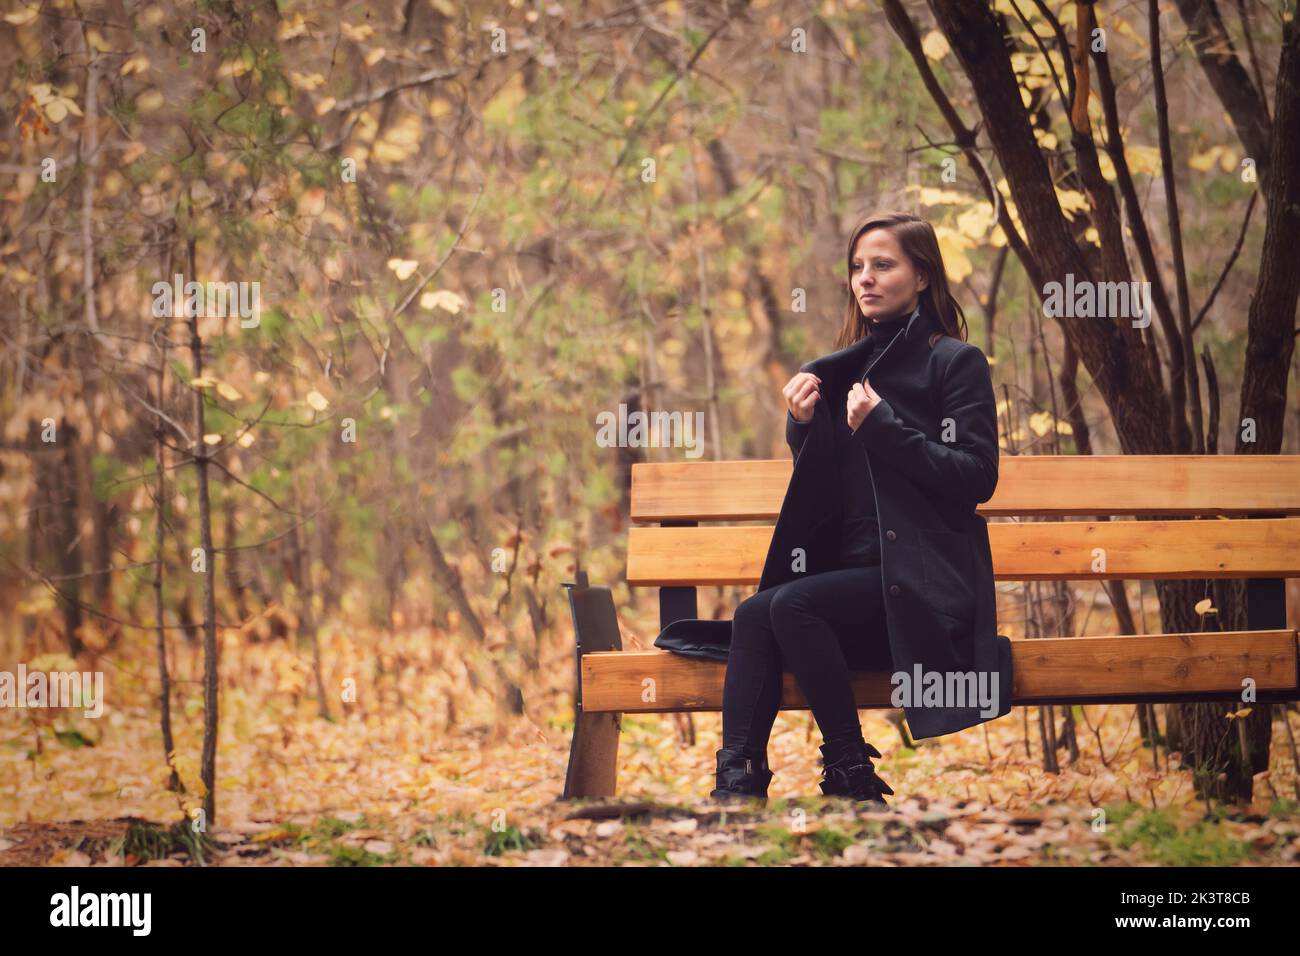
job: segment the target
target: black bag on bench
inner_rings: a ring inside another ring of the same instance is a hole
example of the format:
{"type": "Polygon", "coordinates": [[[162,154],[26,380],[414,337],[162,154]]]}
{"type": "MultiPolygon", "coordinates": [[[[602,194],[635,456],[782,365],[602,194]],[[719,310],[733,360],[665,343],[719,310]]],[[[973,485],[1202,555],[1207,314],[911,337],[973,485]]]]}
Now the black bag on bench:
{"type": "Polygon", "coordinates": [[[655,647],[692,658],[728,662],[733,620],[717,620],[688,618],[674,621],[661,631],[653,643],[655,647]]]}

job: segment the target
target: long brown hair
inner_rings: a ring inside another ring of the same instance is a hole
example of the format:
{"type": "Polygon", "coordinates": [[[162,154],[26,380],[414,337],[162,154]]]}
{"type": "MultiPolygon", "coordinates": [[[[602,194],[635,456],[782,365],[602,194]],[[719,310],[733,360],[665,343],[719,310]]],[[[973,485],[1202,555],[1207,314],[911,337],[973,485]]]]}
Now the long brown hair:
{"type": "Polygon", "coordinates": [[[928,277],[928,283],[918,296],[921,309],[936,320],[942,331],[931,337],[930,346],[943,334],[967,341],[968,332],[964,311],[950,293],[946,274],[935,231],[929,222],[917,216],[902,212],[887,212],[870,215],[856,227],[849,238],[846,256],[845,288],[846,303],[842,325],[834,345],[835,352],[853,344],[869,333],[869,322],[862,312],[850,286],[852,260],[859,237],[870,229],[885,228],[895,237],[914,269],[928,277]]]}

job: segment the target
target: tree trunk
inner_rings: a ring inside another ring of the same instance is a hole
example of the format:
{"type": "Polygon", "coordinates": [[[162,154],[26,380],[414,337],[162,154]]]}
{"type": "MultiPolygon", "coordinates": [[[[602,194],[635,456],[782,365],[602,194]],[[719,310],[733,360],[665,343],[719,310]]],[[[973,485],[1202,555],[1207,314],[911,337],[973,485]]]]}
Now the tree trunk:
{"type": "MultiPolygon", "coordinates": [[[[204,827],[212,827],[216,822],[215,768],[219,726],[218,699],[218,673],[219,665],[217,641],[214,577],[216,572],[216,557],[213,550],[208,475],[208,458],[203,438],[205,431],[204,396],[202,388],[194,388],[194,430],[192,454],[196,471],[201,546],[206,563],[203,577],[204,687],[204,730],[200,774],[205,793],[203,804],[204,827]]],[[[197,317],[188,316],[192,373],[195,379],[202,377],[202,341],[199,334],[197,317]]],[[[195,277],[195,240],[188,241],[188,264],[190,276],[195,277]]]]}
{"type": "MultiPolygon", "coordinates": [[[[155,561],[153,583],[155,613],[157,628],[156,649],[160,683],[159,701],[160,709],[160,725],[165,762],[170,771],[166,787],[169,791],[180,792],[183,788],[174,763],[174,743],[171,723],[170,674],[167,660],[165,603],[163,590],[167,488],[166,477],[166,449],[163,443],[164,421],[155,418],[155,462],[158,478],[154,499],[155,509],[155,561]]],[[[165,378],[167,363],[165,344],[159,346],[156,408],[165,409],[165,378]]]]}

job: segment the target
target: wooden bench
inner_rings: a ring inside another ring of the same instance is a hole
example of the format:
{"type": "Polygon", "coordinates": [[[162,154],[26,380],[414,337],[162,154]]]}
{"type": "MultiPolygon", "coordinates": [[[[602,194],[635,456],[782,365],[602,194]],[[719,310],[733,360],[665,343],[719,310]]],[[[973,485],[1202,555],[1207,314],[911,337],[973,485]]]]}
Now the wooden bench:
{"type": "MultiPolygon", "coordinates": [[[[978,510],[986,517],[1055,517],[1080,520],[988,522],[995,576],[999,580],[1248,578],[1248,631],[1014,639],[1012,705],[1240,699],[1244,677],[1255,680],[1258,701],[1297,699],[1297,633],[1287,628],[1284,579],[1300,573],[1300,456],[1003,456],[996,494],[978,510]],[[1096,548],[1105,549],[1105,571],[1094,571],[1096,548]]],[[[659,586],[660,628],[697,615],[696,587],[708,585],[756,585],[793,467],[789,460],[749,461],[653,463],[633,465],[627,561],[628,586],[659,586]],[[699,522],[733,522],[765,520],[768,525],[701,526],[699,522]]],[[[580,576],[576,584],[567,584],[577,646],[576,717],[563,798],[614,795],[620,714],[720,710],[726,664],[658,650],[623,651],[611,593],[580,576]],[[643,700],[646,679],[654,680],[653,700],[643,700]]],[[[853,673],[852,677],[859,708],[889,708],[892,688],[888,673],[853,673]]],[[[785,673],[781,709],[808,709],[792,675],[785,673]]]]}

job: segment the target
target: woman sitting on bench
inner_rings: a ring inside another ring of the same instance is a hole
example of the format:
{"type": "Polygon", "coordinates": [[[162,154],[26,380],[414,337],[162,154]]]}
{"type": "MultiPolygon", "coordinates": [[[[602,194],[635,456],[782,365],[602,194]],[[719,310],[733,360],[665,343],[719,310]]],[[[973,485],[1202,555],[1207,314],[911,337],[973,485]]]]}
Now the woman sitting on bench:
{"type": "MultiPolygon", "coordinates": [[[[997,678],[998,660],[992,564],[986,525],[975,506],[991,497],[997,481],[998,451],[995,403],[987,358],[968,342],[965,317],[950,293],[933,226],[916,216],[895,213],[869,217],[854,230],[848,244],[845,318],[833,353],[806,364],[782,389],[788,408],[786,434],[796,461],[757,592],[735,610],[723,698],[723,747],[717,753],[715,801],[766,796],[771,775],[766,758],[768,739],[781,702],[783,669],[792,672],[822,732],[823,793],[881,804],[893,790],[876,773],[870,758],[882,755],[862,737],[850,670],[964,672],[982,667],[997,678]]],[[[914,738],[950,733],[990,718],[968,701],[911,700],[906,708],[914,738]]],[[[1011,690],[1008,679],[997,712],[1006,713],[1011,690]]]]}

